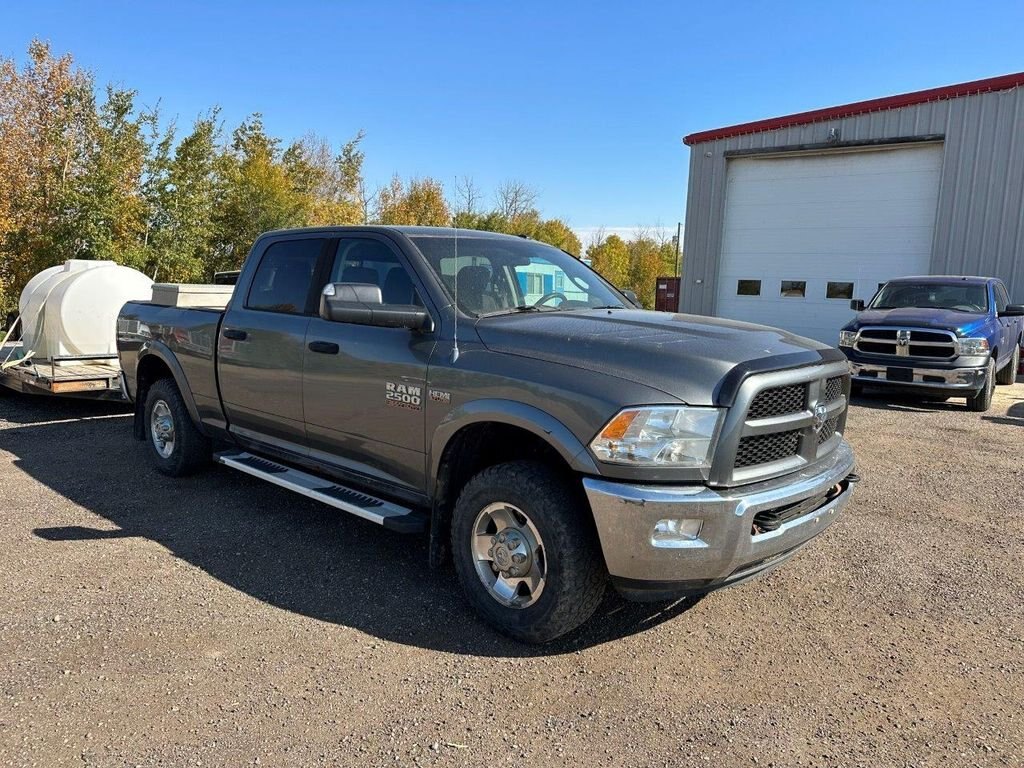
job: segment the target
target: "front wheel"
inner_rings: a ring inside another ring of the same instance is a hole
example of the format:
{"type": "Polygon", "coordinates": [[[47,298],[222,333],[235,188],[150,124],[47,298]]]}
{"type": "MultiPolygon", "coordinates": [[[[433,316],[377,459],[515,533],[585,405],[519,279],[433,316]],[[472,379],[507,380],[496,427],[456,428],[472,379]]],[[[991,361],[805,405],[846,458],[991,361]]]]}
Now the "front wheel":
{"type": "Polygon", "coordinates": [[[191,419],[184,401],[174,381],[167,377],[155,382],[148,390],[144,411],[148,452],[155,468],[162,473],[174,477],[183,476],[191,473],[210,460],[211,448],[209,439],[201,433],[191,419]]]}
{"type": "Polygon", "coordinates": [[[607,576],[592,519],[579,493],[562,477],[542,465],[530,462],[514,462],[488,467],[472,478],[463,489],[453,511],[451,534],[453,558],[459,580],[469,602],[484,620],[503,633],[521,641],[539,643],[550,641],[582,625],[594,613],[606,589],[607,576]]]}
{"type": "Polygon", "coordinates": [[[994,358],[990,358],[988,365],[984,384],[982,390],[975,395],[967,398],[967,405],[969,410],[975,412],[985,412],[990,409],[996,380],[996,363],[994,358]]]}
{"type": "Polygon", "coordinates": [[[997,375],[996,382],[1001,385],[1012,385],[1016,380],[1017,374],[1020,364],[1020,347],[1015,345],[1013,354],[1010,361],[997,375]]]}

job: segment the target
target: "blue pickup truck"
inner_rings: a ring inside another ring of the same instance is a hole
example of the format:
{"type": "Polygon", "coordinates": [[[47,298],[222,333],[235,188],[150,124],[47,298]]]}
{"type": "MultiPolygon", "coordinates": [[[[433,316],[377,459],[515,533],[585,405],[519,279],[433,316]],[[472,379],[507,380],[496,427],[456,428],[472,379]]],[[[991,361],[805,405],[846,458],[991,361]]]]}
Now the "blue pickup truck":
{"type": "Polygon", "coordinates": [[[1003,281],[984,277],[930,276],[897,278],[884,284],[866,306],[863,300],[850,301],[858,315],[840,331],[839,345],[851,363],[853,391],[869,385],[912,392],[933,400],[965,395],[971,411],[988,411],[996,384],[1013,384],[1020,362],[1024,306],[1011,304],[1003,281]]]}

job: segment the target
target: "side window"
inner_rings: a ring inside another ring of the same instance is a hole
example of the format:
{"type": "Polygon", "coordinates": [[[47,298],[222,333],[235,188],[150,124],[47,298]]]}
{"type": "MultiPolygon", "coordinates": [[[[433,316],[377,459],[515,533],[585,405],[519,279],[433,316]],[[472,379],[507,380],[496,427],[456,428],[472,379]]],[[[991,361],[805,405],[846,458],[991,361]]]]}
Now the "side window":
{"type": "Polygon", "coordinates": [[[356,283],[376,285],[381,288],[383,304],[422,305],[410,275],[393,250],[381,241],[367,238],[344,238],[339,241],[329,280],[333,283],[356,283]]]}
{"type": "Polygon", "coordinates": [[[854,290],[854,282],[842,282],[828,281],[826,287],[826,299],[841,299],[845,300],[853,298],[854,290]]]}
{"type": "Polygon", "coordinates": [[[1004,311],[1009,301],[1008,295],[1003,284],[999,283],[995,283],[996,312],[1000,312],[1004,311]]]}
{"type": "Polygon", "coordinates": [[[760,296],[761,292],[761,281],[752,279],[741,279],[737,281],[737,295],[744,296],[760,296]]]}
{"type": "Polygon", "coordinates": [[[780,293],[782,297],[805,297],[806,293],[806,281],[790,280],[783,280],[781,283],[781,289],[780,293]]]}
{"type": "Polygon", "coordinates": [[[246,307],[251,309],[292,314],[304,314],[310,311],[308,304],[314,275],[323,245],[324,239],[309,238],[274,243],[264,253],[257,268],[246,302],[246,307]]]}

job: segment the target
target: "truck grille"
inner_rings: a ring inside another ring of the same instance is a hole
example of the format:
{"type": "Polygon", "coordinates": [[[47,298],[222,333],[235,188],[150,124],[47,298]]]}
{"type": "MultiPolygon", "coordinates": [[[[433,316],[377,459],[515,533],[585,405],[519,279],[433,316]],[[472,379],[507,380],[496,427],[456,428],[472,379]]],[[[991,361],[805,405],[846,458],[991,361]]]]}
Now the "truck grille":
{"type": "Polygon", "coordinates": [[[952,332],[910,328],[882,327],[868,327],[860,330],[853,348],[861,353],[897,357],[914,357],[949,360],[957,356],[957,338],[952,332]]]}
{"type": "Polygon", "coordinates": [[[805,408],[806,390],[806,385],[795,384],[768,389],[761,392],[754,398],[748,411],[748,418],[754,419],[767,418],[797,412],[805,408]]]}
{"type": "Polygon", "coordinates": [[[741,438],[734,465],[737,468],[745,467],[768,463],[783,458],[795,455],[799,446],[800,430],[791,431],[741,438]]]}
{"type": "Polygon", "coordinates": [[[712,474],[714,481],[727,485],[752,481],[783,474],[823,458],[840,444],[845,421],[850,381],[848,364],[846,362],[758,375],[749,379],[730,414],[734,427],[725,429],[730,435],[722,441],[712,474]]]}

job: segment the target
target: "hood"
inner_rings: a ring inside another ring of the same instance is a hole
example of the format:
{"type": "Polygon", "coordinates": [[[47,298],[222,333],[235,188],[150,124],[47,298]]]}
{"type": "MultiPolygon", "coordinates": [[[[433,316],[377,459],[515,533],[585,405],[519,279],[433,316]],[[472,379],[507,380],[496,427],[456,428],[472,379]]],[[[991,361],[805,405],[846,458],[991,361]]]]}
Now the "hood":
{"type": "Polygon", "coordinates": [[[908,327],[930,328],[960,332],[977,327],[985,322],[987,315],[935,308],[919,308],[910,307],[891,309],[869,309],[858,313],[849,330],[875,325],[886,325],[908,327]]]}
{"type": "Polygon", "coordinates": [[[532,358],[588,370],[599,371],[658,390],[692,405],[730,404],[734,386],[723,386],[730,372],[774,370],[819,363],[833,350],[818,342],[777,329],[709,317],[638,310],[579,310],[566,312],[512,314],[480,319],[475,326],[484,345],[492,351],[532,358]]]}

